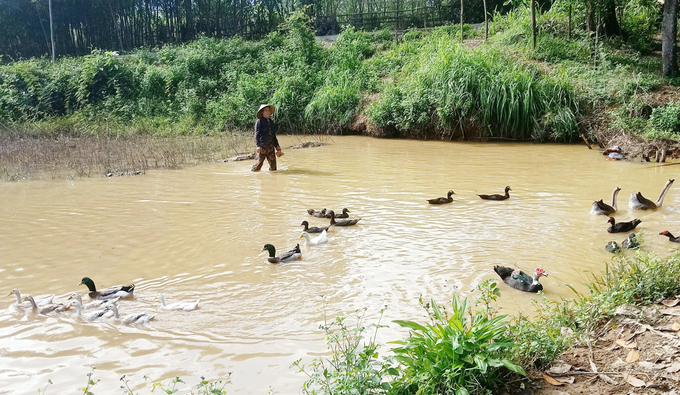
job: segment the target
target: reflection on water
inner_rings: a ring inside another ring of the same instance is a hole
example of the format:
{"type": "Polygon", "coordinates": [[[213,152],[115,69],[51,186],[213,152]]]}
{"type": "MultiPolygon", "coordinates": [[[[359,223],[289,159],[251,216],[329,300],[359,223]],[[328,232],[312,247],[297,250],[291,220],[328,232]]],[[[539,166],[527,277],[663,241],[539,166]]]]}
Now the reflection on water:
{"type": "MultiPolygon", "coordinates": [[[[200,376],[218,380],[233,372],[229,393],[265,393],[271,385],[275,393],[297,393],[304,378],[288,368],[297,358],[309,359],[325,350],[319,329],[322,293],[327,298],[329,315],[352,315],[354,310],[368,307],[369,316],[376,317],[381,306],[389,306],[383,322],[399,319],[425,319],[417,300],[421,296],[446,301],[454,291],[467,296],[481,280],[494,277],[493,264],[515,266],[530,271],[541,265],[551,276],[542,280],[548,298],[571,297],[567,283],[579,290],[612,259],[603,247],[610,240],[622,241],[626,234],[608,235],[606,217],[589,215],[591,201],[602,198],[609,204],[613,187],[620,186],[618,222],[640,217],[646,248],[665,256],[674,246],[659,231],[680,232],[680,195],[674,185],[659,211],[630,212],[626,206],[629,193],[639,191],[654,201],[668,178],[675,178],[676,168],[652,163],[609,162],[581,146],[453,143],[338,137],[327,147],[285,151],[277,172],[250,173],[251,162],[213,163],[177,171],[158,171],[139,177],[86,179],[69,182],[42,181],[0,184],[0,217],[0,290],[18,289],[27,294],[56,293],[61,300],[75,290],[85,295],[85,287],[77,285],[85,275],[101,286],[136,283],[135,299],[120,303],[121,315],[144,311],[158,314],[147,326],[124,326],[110,320],[92,323],[80,322],[73,312],[51,317],[34,316],[12,307],[0,312],[0,395],[42,389],[50,378],[56,393],[83,387],[92,365],[101,390],[120,387],[119,376],[126,375],[136,389],[143,387],[143,374],[155,380],[180,376],[195,384],[200,376]],[[363,220],[356,227],[330,228],[328,245],[303,247],[303,260],[277,265],[268,264],[262,246],[269,242],[283,252],[299,242],[301,220],[308,220],[311,226],[326,226],[330,220],[308,216],[305,210],[325,208],[339,211],[346,207],[363,220]],[[156,295],[162,292],[169,302],[202,298],[199,310],[189,312],[161,310],[156,295]],[[478,193],[502,193],[507,184],[513,189],[509,201],[480,201],[478,193]],[[454,203],[438,206],[428,205],[425,199],[443,196],[452,188],[454,203]]],[[[532,296],[503,286],[500,304],[506,312],[527,309],[532,296]]],[[[383,342],[404,335],[399,328],[384,329],[383,342]]],[[[15,299],[6,297],[8,307],[15,299]]]]}

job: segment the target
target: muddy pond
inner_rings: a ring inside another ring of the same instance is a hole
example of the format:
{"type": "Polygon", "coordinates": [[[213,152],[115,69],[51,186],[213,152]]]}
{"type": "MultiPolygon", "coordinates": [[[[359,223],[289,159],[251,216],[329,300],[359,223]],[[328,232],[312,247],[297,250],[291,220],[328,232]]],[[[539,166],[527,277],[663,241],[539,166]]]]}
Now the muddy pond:
{"type": "MultiPolygon", "coordinates": [[[[118,303],[121,314],[144,311],[158,315],[146,325],[125,325],[107,318],[93,323],[77,319],[74,311],[44,316],[11,307],[15,296],[5,296],[0,314],[0,394],[34,393],[52,380],[49,393],[77,392],[85,385],[90,368],[96,366],[94,394],[119,392],[120,377],[125,374],[134,390],[145,389],[144,374],[157,381],[179,376],[192,386],[203,376],[211,380],[223,379],[233,371],[229,394],[297,394],[305,378],[289,366],[300,357],[306,362],[326,352],[320,325],[324,294],[329,316],[353,316],[355,310],[365,308],[368,324],[387,306],[382,323],[398,319],[427,320],[417,298],[435,298],[445,304],[454,292],[468,296],[481,281],[495,277],[493,265],[515,266],[530,271],[540,265],[550,276],[542,279],[546,298],[557,299],[574,295],[566,283],[580,290],[613,259],[603,248],[609,240],[622,241],[627,234],[607,234],[607,217],[590,215],[591,202],[601,198],[610,203],[613,188],[622,187],[616,220],[642,219],[644,249],[665,257],[678,245],[657,234],[664,229],[680,235],[680,184],[672,186],[660,210],[632,212],[627,206],[630,193],[639,191],[654,201],[668,179],[677,177],[680,166],[633,162],[612,162],[583,146],[430,142],[335,136],[323,147],[285,151],[277,172],[249,172],[252,161],[203,164],[181,170],[149,172],[142,176],[0,183],[0,289],[4,296],[14,287],[26,294],[54,294],[63,302],[71,292],[87,293],[80,278],[91,277],[99,287],[136,283],[135,298],[118,303]],[[357,227],[331,228],[328,245],[302,246],[303,259],[291,263],[269,264],[261,247],[267,242],[284,251],[298,243],[303,219],[313,226],[326,225],[330,220],[310,217],[307,208],[346,209],[361,220],[357,227]],[[169,302],[201,298],[196,311],[164,311],[156,297],[161,292],[169,302]],[[482,201],[475,194],[501,193],[506,185],[513,188],[507,201],[482,201]],[[453,203],[434,207],[425,200],[444,195],[454,189],[453,203]]],[[[518,291],[500,283],[502,312],[531,311],[530,301],[537,295],[518,291]]],[[[381,342],[399,339],[404,333],[394,324],[378,333],[381,342]]],[[[295,144],[298,138],[282,138],[282,145],[295,144]]]]}

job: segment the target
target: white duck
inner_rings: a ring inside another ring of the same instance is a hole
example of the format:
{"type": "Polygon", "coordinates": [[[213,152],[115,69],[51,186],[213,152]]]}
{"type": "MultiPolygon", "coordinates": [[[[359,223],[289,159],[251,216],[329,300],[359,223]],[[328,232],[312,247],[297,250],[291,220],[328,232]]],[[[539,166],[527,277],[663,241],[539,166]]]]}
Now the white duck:
{"type": "MultiPolygon", "coordinates": [[[[49,295],[43,295],[37,296],[33,298],[35,302],[38,307],[43,307],[52,303],[53,299],[55,295],[50,293],[49,295]]],[[[30,308],[32,307],[29,301],[22,301],[20,290],[14,289],[8,294],[8,296],[14,294],[17,299],[16,306],[26,308],[30,308]]]]}
{"type": "Polygon", "coordinates": [[[139,313],[131,314],[121,319],[120,318],[118,310],[115,305],[110,305],[106,307],[112,311],[116,319],[120,319],[123,323],[128,324],[136,324],[140,323],[141,324],[146,323],[155,317],[155,314],[151,315],[144,313],[139,313]]]}
{"type": "Polygon", "coordinates": [[[651,209],[657,209],[661,206],[666,195],[673,183],[675,179],[669,179],[656,202],[653,202],[646,198],[642,196],[640,192],[632,193],[629,200],[629,208],[634,209],[646,210],[651,209]]]}
{"type": "MultiPolygon", "coordinates": [[[[106,318],[111,317],[114,315],[113,311],[107,308],[100,310],[88,313],[84,315],[82,313],[83,307],[81,301],[75,300],[71,303],[76,307],[77,313],[77,317],[88,321],[92,321],[96,320],[100,318],[106,318]]],[[[108,301],[102,304],[108,304],[113,302],[108,301]]]]}
{"type": "Polygon", "coordinates": [[[69,308],[61,303],[55,304],[49,304],[39,307],[32,296],[28,295],[23,298],[23,300],[29,302],[34,313],[41,314],[48,314],[52,312],[62,312],[69,308]]]}
{"type": "Polygon", "coordinates": [[[189,311],[197,309],[200,301],[200,297],[198,300],[192,302],[182,301],[169,304],[166,304],[165,298],[162,294],[158,294],[157,297],[161,303],[161,307],[167,310],[178,310],[189,311]]]}
{"type": "Polygon", "coordinates": [[[316,245],[326,243],[328,242],[328,238],[326,230],[324,230],[319,236],[312,238],[310,238],[309,234],[306,232],[302,232],[302,234],[299,238],[304,238],[306,241],[307,245],[316,245]]]}
{"type": "MultiPolygon", "coordinates": [[[[100,300],[96,300],[91,302],[87,304],[83,304],[82,298],[79,294],[74,292],[69,298],[69,300],[74,300],[74,306],[77,301],[80,305],[82,310],[89,310],[95,308],[105,307],[105,305],[109,304],[115,304],[121,297],[117,297],[112,299],[100,300]]],[[[112,313],[109,315],[113,315],[112,313]]]]}

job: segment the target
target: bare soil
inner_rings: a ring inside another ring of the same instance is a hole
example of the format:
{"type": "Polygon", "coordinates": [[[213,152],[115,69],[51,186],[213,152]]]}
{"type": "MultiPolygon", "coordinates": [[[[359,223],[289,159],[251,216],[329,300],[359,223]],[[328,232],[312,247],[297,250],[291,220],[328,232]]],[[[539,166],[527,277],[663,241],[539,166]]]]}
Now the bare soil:
{"type": "Polygon", "coordinates": [[[566,395],[585,394],[600,395],[655,394],[675,395],[680,394],[680,309],[679,300],[667,300],[658,305],[642,308],[631,306],[624,306],[617,309],[617,315],[609,321],[596,337],[583,344],[579,344],[564,352],[551,368],[543,372],[536,371],[529,374],[532,383],[515,389],[512,394],[541,395],[566,395]]]}

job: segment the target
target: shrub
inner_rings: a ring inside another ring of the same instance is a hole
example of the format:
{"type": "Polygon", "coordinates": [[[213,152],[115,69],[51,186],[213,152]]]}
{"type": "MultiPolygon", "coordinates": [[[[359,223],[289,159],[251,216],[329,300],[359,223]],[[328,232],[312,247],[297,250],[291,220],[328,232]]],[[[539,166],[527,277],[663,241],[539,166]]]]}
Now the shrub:
{"type": "Polygon", "coordinates": [[[401,346],[394,349],[395,358],[400,364],[401,374],[392,384],[394,394],[486,394],[491,390],[499,388],[506,373],[510,371],[524,375],[523,369],[511,360],[511,351],[514,346],[506,334],[506,316],[491,317],[485,310],[472,313],[469,320],[466,316],[468,309],[468,300],[454,295],[451,304],[452,312],[449,318],[432,299],[430,303],[432,323],[424,325],[411,321],[395,321],[398,325],[411,329],[411,336],[405,340],[393,342],[401,346]]]}
{"type": "Polygon", "coordinates": [[[650,123],[657,133],[664,133],[668,134],[673,133],[680,133],[680,103],[676,102],[670,102],[663,106],[659,107],[653,109],[650,118],[650,123]]]}

